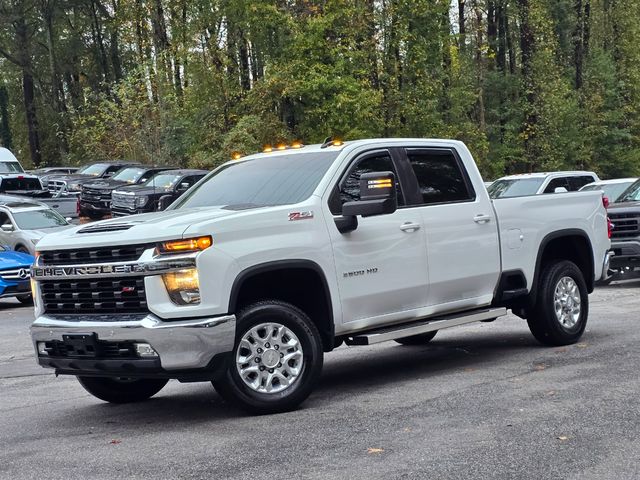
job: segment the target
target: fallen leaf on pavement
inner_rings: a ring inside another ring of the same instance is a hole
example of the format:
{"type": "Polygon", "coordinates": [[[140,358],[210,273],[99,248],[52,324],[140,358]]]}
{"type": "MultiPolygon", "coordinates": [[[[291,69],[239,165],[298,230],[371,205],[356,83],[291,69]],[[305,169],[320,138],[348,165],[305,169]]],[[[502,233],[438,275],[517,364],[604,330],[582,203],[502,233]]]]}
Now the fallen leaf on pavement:
{"type": "Polygon", "coordinates": [[[566,436],[558,436],[557,439],[563,441],[569,440],[568,439],[568,437],[566,436]]]}
{"type": "Polygon", "coordinates": [[[371,447],[367,449],[367,453],[370,454],[379,454],[385,451],[381,448],[371,448],[371,447]]]}
{"type": "Polygon", "coordinates": [[[123,442],[120,440],[114,439],[110,441],[110,444],[119,444],[123,442]]]}
{"type": "Polygon", "coordinates": [[[582,343],[580,343],[576,344],[576,347],[579,348],[584,348],[588,347],[588,343],[584,342],[582,343]]]}

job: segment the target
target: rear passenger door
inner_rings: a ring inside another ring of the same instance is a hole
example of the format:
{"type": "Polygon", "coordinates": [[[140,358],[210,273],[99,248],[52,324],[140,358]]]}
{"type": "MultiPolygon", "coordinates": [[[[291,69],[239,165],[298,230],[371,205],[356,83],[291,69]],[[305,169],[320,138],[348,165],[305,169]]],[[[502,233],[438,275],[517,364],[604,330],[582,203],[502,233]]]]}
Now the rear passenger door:
{"type": "Polygon", "coordinates": [[[487,194],[476,193],[456,151],[450,148],[405,148],[404,153],[414,175],[410,180],[414,184],[407,187],[409,198],[411,190],[418,191],[407,208],[419,210],[426,238],[429,276],[428,305],[434,307],[435,313],[488,305],[492,301],[500,270],[500,253],[495,213],[487,194]]]}

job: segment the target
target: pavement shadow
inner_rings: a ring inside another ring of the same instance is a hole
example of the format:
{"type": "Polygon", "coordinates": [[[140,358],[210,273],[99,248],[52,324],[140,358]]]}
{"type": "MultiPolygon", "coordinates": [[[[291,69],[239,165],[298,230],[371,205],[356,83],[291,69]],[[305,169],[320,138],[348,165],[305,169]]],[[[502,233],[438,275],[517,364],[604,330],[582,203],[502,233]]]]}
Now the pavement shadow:
{"type": "Polygon", "coordinates": [[[422,379],[455,372],[467,368],[480,368],[481,364],[527,351],[550,351],[542,348],[528,332],[516,333],[496,332],[494,333],[476,333],[471,337],[434,340],[428,344],[421,346],[405,346],[389,344],[389,348],[355,358],[351,357],[338,359],[326,363],[318,391],[340,389],[358,390],[364,387],[381,386],[388,386],[418,377],[422,379]]]}
{"type": "MultiPolygon", "coordinates": [[[[323,374],[315,393],[322,403],[307,401],[301,409],[330,408],[332,400],[330,393],[339,389],[341,394],[356,393],[370,387],[388,387],[410,379],[435,377],[470,367],[481,368],[481,364],[526,351],[546,351],[526,332],[497,332],[493,333],[476,333],[471,337],[436,340],[427,345],[412,347],[389,344],[388,348],[365,352],[360,357],[328,355],[323,374]]],[[[200,384],[198,388],[185,388],[184,393],[172,389],[171,393],[165,393],[139,404],[116,405],[97,402],[93,404],[74,408],[49,421],[61,425],[67,425],[80,417],[84,423],[90,423],[100,430],[109,430],[121,425],[127,429],[136,428],[160,431],[205,424],[211,426],[222,420],[234,418],[247,418],[246,414],[233,405],[224,402],[211,386],[200,384]]]]}

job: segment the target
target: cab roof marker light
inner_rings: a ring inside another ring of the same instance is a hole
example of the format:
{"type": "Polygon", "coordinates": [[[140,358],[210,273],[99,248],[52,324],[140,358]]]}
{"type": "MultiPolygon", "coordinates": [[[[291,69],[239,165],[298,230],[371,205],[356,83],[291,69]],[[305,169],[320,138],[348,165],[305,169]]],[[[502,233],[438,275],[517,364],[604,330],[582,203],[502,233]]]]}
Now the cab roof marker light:
{"type": "Polygon", "coordinates": [[[265,145],[263,148],[263,152],[265,153],[269,153],[273,151],[273,147],[270,145],[265,145]]]}
{"type": "Polygon", "coordinates": [[[237,152],[232,152],[231,156],[232,160],[238,160],[243,157],[241,153],[236,151],[237,152]]]}
{"type": "Polygon", "coordinates": [[[322,149],[327,148],[331,146],[341,146],[345,143],[341,140],[336,138],[331,137],[327,137],[324,141],[321,146],[322,149]]]}

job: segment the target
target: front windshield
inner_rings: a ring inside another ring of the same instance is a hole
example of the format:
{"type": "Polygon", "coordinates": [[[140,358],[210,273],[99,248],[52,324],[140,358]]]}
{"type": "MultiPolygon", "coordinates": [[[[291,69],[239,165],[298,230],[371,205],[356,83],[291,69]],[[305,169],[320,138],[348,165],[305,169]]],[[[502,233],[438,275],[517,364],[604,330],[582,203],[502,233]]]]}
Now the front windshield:
{"type": "Polygon", "coordinates": [[[166,173],[158,174],[145,183],[145,186],[150,187],[160,188],[167,189],[172,188],[179,179],[182,178],[182,175],[171,174],[166,173]]]}
{"type": "Polygon", "coordinates": [[[61,215],[54,211],[48,209],[46,210],[37,210],[25,211],[13,213],[13,216],[16,223],[21,230],[31,230],[44,229],[68,225],[68,222],[61,215]]]}
{"type": "Polygon", "coordinates": [[[629,202],[640,201],[640,179],[626,189],[620,196],[617,201],[620,202],[629,202]]]}
{"type": "Polygon", "coordinates": [[[265,155],[254,159],[228,164],[215,171],[196,187],[189,191],[174,204],[172,209],[208,206],[268,206],[294,204],[307,199],[312,193],[339,153],[334,151],[278,155],[271,157],[265,155]]]}
{"type": "Polygon", "coordinates": [[[105,164],[91,164],[93,165],[88,165],[84,167],[77,171],[78,174],[96,176],[100,176],[104,173],[108,166],[105,164]]]}
{"type": "Polygon", "coordinates": [[[24,171],[18,162],[0,162],[0,173],[24,173],[24,171]]]}
{"type": "Polygon", "coordinates": [[[521,179],[507,179],[497,180],[490,185],[487,189],[491,198],[501,198],[522,196],[535,195],[542,184],[545,178],[523,178],[521,179]]]}
{"type": "Polygon", "coordinates": [[[621,195],[633,182],[623,182],[625,183],[605,184],[591,184],[584,187],[579,190],[582,191],[595,191],[600,190],[604,192],[604,196],[608,198],[611,203],[616,202],[621,195]]]}
{"type": "Polygon", "coordinates": [[[129,183],[133,184],[137,182],[147,170],[142,168],[136,167],[130,167],[119,171],[117,174],[112,177],[112,179],[129,183]]]}

